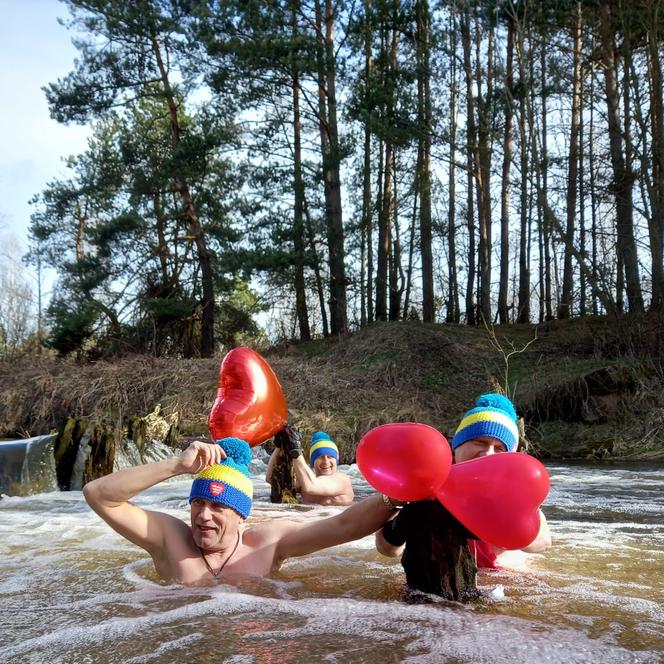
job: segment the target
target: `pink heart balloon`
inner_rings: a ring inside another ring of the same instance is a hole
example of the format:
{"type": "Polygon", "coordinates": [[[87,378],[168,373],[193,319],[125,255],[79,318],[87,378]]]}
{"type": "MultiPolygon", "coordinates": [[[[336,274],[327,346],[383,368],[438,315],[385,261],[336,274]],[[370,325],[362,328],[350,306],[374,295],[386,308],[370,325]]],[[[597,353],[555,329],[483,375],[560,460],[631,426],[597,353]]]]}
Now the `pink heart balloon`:
{"type": "Polygon", "coordinates": [[[358,445],[356,453],[356,459],[359,469],[371,486],[380,492],[401,501],[412,501],[421,500],[433,496],[434,488],[443,483],[447,477],[451,466],[451,449],[445,437],[432,427],[418,423],[392,423],[376,427],[365,434],[358,445]]]}
{"type": "Polygon", "coordinates": [[[548,494],[550,483],[549,476],[544,466],[534,458],[524,453],[504,453],[480,458],[453,465],[446,482],[435,490],[436,497],[465,527],[482,540],[505,549],[519,549],[528,545],[535,539],[540,527],[539,508],[548,494]]]}
{"type": "Polygon", "coordinates": [[[208,420],[209,431],[213,440],[229,437],[238,437],[255,446],[274,436],[287,423],[287,404],[280,383],[270,366],[260,354],[246,347],[232,349],[224,358],[220,366],[217,395],[208,420]]]}

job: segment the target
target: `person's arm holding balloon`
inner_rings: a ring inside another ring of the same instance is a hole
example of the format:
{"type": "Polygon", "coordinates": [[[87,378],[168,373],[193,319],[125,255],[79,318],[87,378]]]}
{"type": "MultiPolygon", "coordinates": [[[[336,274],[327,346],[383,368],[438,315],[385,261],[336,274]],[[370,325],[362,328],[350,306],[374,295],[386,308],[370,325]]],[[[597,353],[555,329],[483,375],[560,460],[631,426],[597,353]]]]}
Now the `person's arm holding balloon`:
{"type": "Polygon", "coordinates": [[[382,528],[375,533],[375,542],[376,550],[381,554],[387,557],[398,558],[404,553],[406,536],[400,532],[403,520],[399,518],[401,513],[395,510],[391,518],[384,524],[382,528]]]}
{"type": "Polygon", "coordinates": [[[275,569],[287,558],[304,555],[329,547],[360,539],[377,531],[390,516],[393,510],[380,494],[373,494],[343,510],[334,516],[323,519],[306,520],[276,523],[272,525],[270,535],[275,540],[275,569]]]}
{"type": "Polygon", "coordinates": [[[541,509],[539,510],[540,524],[540,529],[535,539],[527,546],[522,548],[521,550],[528,553],[541,553],[552,547],[552,541],[549,527],[545,516],[541,509]]]}

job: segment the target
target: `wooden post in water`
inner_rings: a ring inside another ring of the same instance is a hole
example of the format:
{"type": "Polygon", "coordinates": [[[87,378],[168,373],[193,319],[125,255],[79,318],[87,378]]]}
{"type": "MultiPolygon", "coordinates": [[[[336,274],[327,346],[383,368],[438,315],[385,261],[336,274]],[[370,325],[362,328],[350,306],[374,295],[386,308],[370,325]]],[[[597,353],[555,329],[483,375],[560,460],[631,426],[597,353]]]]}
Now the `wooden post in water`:
{"type": "Polygon", "coordinates": [[[290,437],[295,434],[299,436],[299,432],[292,427],[287,425],[275,435],[275,442],[276,446],[282,449],[273,468],[270,482],[271,486],[271,490],[270,499],[272,503],[299,503],[296,497],[295,482],[295,476],[292,461],[288,453],[290,449],[290,437]]]}
{"type": "Polygon", "coordinates": [[[109,427],[101,423],[96,423],[93,429],[90,441],[91,451],[89,456],[86,461],[83,477],[83,485],[90,481],[113,472],[113,465],[115,460],[116,448],[115,432],[109,427]]]}
{"type": "Polygon", "coordinates": [[[476,585],[477,566],[470,553],[467,541],[469,533],[437,500],[428,500],[407,505],[397,519],[406,519],[406,523],[398,524],[398,529],[406,534],[406,547],[402,557],[402,562],[408,586],[413,589],[438,595],[450,600],[465,601],[475,598],[479,595],[476,585]]]}
{"type": "Polygon", "coordinates": [[[54,445],[54,453],[57,483],[60,490],[68,492],[71,488],[71,478],[73,469],[77,456],[81,440],[88,427],[88,421],[81,418],[67,417],[60,426],[54,445]]]}

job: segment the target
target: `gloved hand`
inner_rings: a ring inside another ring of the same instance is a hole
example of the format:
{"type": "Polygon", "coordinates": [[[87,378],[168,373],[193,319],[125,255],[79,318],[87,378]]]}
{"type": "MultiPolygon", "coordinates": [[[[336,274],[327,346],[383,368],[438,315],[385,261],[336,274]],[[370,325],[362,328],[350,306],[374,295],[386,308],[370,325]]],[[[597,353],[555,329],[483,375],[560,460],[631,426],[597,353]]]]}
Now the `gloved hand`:
{"type": "Polygon", "coordinates": [[[301,434],[298,429],[293,426],[286,425],[280,433],[283,433],[284,437],[282,440],[282,450],[289,455],[291,459],[295,459],[302,454],[301,434]]]}

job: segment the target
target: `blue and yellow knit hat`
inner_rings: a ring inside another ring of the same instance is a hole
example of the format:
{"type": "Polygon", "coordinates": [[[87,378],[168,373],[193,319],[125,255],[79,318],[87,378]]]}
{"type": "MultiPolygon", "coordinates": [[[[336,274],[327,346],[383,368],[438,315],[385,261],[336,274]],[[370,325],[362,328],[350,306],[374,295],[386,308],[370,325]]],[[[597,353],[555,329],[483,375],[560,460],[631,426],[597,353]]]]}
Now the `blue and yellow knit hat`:
{"type": "Polygon", "coordinates": [[[313,467],[316,459],[320,456],[325,455],[334,457],[338,464],[339,458],[339,454],[337,446],[326,432],[318,431],[313,436],[309,447],[310,463],[311,467],[313,467]]]}
{"type": "Polygon", "coordinates": [[[232,508],[244,518],[248,517],[252,507],[253,491],[253,486],[248,467],[251,460],[251,452],[248,443],[241,439],[229,437],[216,441],[226,453],[227,457],[221,463],[209,466],[194,477],[190,493],[189,504],[195,499],[202,499],[225,505],[232,508]]]}
{"type": "Polygon", "coordinates": [[[516,412],[513,404],[510,399],[499,393],[487,393],[476,398],[475,407],[466,413],[458,427],[452,441],[452,450],[469,440],[484,436],[495,438],[502,442],[508,452],[516,451],[519,437],[516,412]]]}

